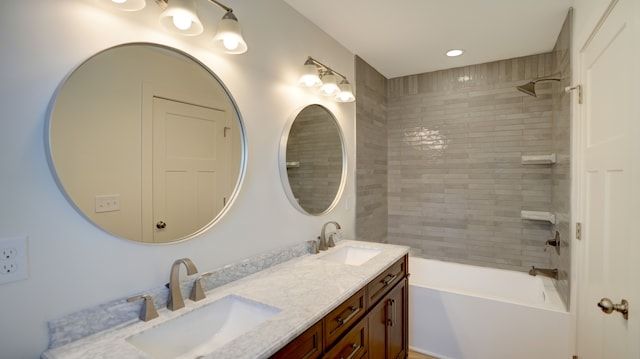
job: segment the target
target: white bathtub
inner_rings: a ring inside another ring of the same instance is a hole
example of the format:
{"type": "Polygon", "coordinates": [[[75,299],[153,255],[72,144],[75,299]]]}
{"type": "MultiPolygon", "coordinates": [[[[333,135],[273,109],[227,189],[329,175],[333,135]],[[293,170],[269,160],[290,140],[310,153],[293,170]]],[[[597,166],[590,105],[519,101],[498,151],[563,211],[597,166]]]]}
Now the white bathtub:
{"type": "Polygon", "coordinates": [[[556,291],[550,278],[534,277],[526,273],[465,265],[411,257],[409,263],[409,342],[411,350],[445,359],[559,359],[570,358],[570,317],[556,291]]]}

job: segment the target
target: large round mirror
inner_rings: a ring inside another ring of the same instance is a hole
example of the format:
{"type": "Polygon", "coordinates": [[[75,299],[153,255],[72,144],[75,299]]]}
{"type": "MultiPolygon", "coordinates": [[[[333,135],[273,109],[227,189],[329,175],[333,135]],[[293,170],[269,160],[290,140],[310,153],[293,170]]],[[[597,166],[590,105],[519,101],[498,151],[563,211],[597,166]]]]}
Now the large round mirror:
{"type": "Polygon", "coordinates": [[[46,135],[49,160],[57,182],[73,205],[95,225],[118,237],[149,243],[168,243],[190,238],[211,226],[225,213],[238,190],[244,170],[245,155],[244,130],[234,101],[222,83],[211,71],[191,57],[174,49],[158,45],[137,43],[117,46],[98,53],[83,63],[66,78],[51,103],[46,135]]]}
{"type": "Polygon", "coordinates": [[[334,207],[338,200],[344,184],[346,161],[344,153],[343,137],[335,117],[326,107],[314,104],[305,107],[294,115],[286,125],[280,145],[280,169],[284,190],[294,207],[306,214],[320,215],[328,212],[334,207]]]}

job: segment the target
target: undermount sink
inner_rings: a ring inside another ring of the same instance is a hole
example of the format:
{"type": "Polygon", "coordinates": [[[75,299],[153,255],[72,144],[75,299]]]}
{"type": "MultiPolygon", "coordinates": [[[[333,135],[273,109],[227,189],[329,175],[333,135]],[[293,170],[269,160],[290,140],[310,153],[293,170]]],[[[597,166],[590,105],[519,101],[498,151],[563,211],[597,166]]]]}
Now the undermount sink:
{"type": "Polygon", "coordinates": [[[358,266],[364,263],[378,254],[381,253],[381,249],[359,247],[351,246],[347,246],[331,251],[327,254],[319,258],[321,259],[329,261],[351,265],[358,266]]]}
{"type": "Polygon", "coordinates": [[[183,358],[193,358],[210,353],[262,323],[272,316],[278,313],[280,309],[257,302],[238,296],[230,295],[202,307],[193,310],[186,314],[129,337],[126,340],[153,358],[164,359],[183,358]]]}

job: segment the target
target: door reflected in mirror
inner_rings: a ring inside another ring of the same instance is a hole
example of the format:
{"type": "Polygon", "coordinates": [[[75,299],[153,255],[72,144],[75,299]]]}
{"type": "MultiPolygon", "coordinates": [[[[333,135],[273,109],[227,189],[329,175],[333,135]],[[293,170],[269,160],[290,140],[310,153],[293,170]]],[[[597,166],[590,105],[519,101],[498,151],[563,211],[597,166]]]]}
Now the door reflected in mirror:
{"type": "Polygon", "coordinates": [[[48,121],[47,146],[50,163],[58,184],[75,208],[95,225],[118,237],[149,243],[168,243],[190,238],[213,225],[226,211],[238,190],[244,170],[245,155],[244,132],[238,111],[228,91],[213,73],[191,57],[174,49],[152,44],[127,44],[111,48],[97,54],[80,65],[65,81],[54,99],[48,121]]]}
{"type": "Polygon", "coordinates": [[[319,215],[326,213],[332,209],[338,201],[344,183],[346,160],[344,153],[343,137],[337,122],[332,113],[322,105],[310,105],[300,110],[286,126],[281,142],[280,155],[280,169],[284,190],[294,207],[306,214],[319,215]]]}

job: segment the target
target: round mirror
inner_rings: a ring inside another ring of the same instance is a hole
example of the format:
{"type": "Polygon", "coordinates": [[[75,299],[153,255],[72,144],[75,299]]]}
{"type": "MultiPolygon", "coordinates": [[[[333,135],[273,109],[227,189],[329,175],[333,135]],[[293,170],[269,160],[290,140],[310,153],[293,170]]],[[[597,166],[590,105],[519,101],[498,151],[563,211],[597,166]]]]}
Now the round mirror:
{"type": "Polygon", "coordinates": [[[236,105],[221,81],[209,70],[195,59],[177,50],[158,45],[137,43],[117,46],[98,53],[83,63],[66,78],[51,103],[47,126],[47,146],[50,166],[59,185],[72,204],[90,221],[107,232],[122,238],[148,243],[168,243],[190,238],[208,228],[224,214],[237,193],[244,172],[245,154],[244,131],[236,105]]]}
{"type": "Polygon", "coordinates": [[[284,189],[289,199],[295,208],[305,213],[313,215],[321,215],[326,213],[334,207],[338,200],[344,184],[346,164],[346,157],[344,153],[343,137],[337,122],[332,113],[322,105],[309,105],[296,113],[288,123],[283,134],[280,147],[280,170],[284,189]]]}

